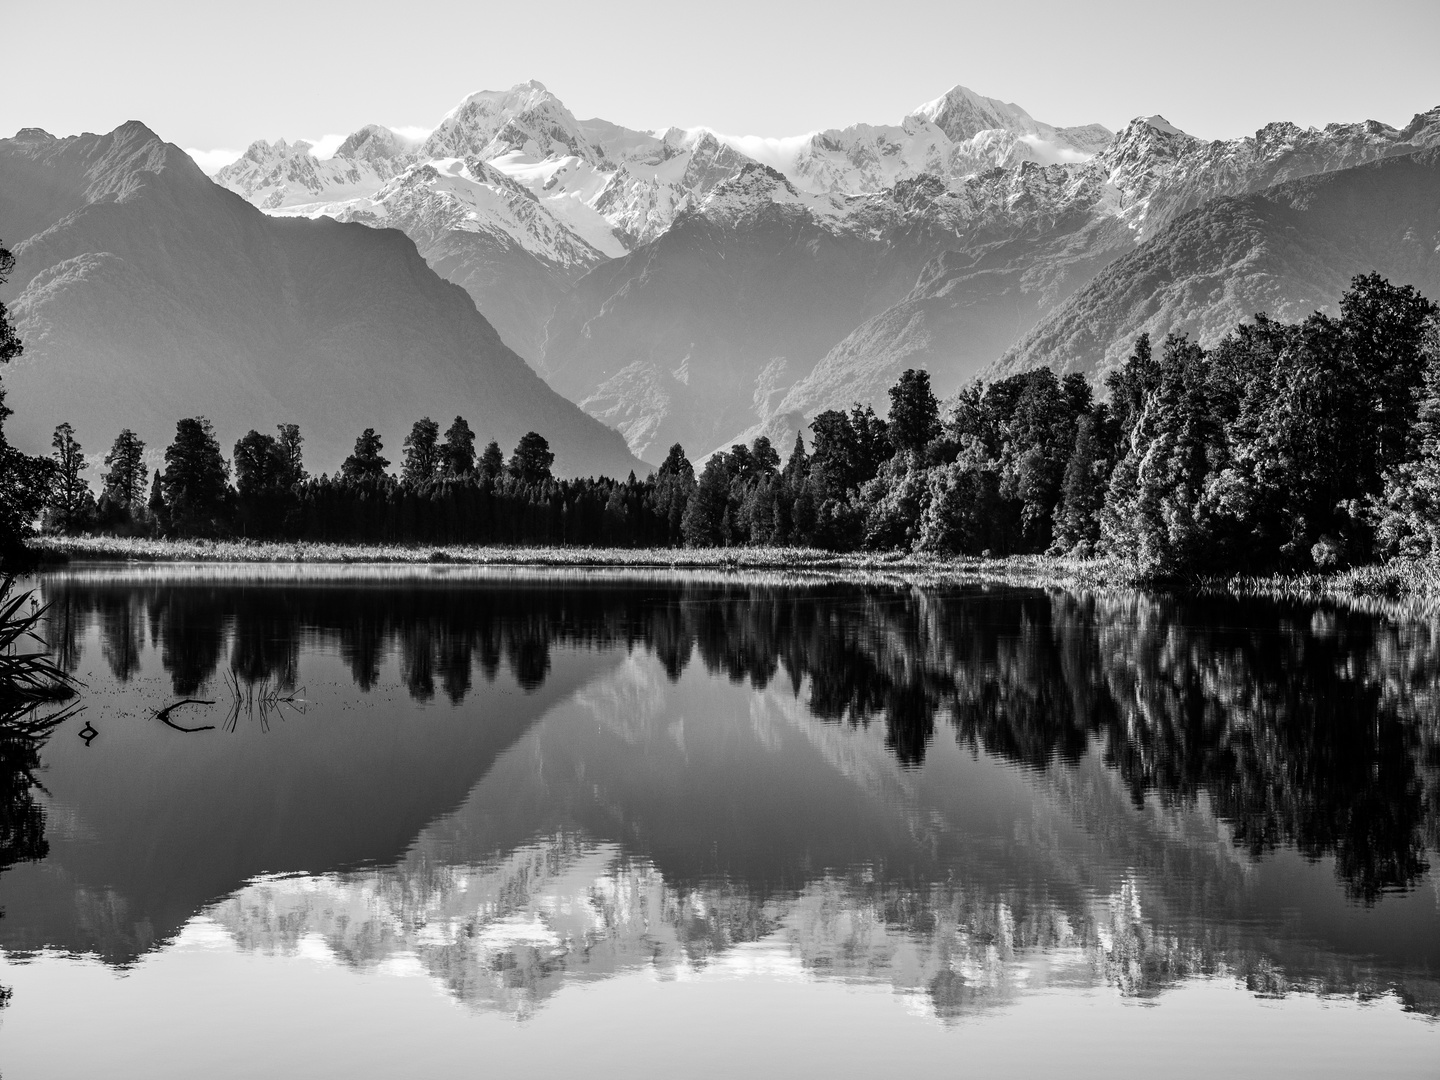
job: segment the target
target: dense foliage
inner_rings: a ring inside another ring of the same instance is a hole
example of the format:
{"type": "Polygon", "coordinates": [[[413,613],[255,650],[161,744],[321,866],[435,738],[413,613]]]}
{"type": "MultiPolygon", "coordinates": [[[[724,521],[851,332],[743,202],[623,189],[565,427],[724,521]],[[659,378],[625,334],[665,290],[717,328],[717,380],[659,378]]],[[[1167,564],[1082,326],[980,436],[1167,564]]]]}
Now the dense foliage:
{"type": "MultiPolygon", "coordinates": [[[[0,570],[18,567],[26,561],[25,539],[31,534],[33,523],[45,505],[49,481],[49,463],[44,459],[27,456],[10,446],[4,435],[4,422],[14,412],[6,404],[6,390],[0,382],[0,570]]],[[[23,346],[6,305],[0,301],[0,367],[22,354],[23,346]]],[[[15,263],[12,253],[0,242],[0,286],[7,281],[15,263]]]]}
{"type": "Polygon", "coordinates": [[[46,524],[53,529],[342,541],[658,546],[803,545],[839,550],[915,550],[946,554],[1054,553],[1116,557],[1153,578],[1196,572],[1330,568],[1392,554],[1429,555],[1440,545],[1440,321],[1430,300],[1372,274],[1354,278],[1335,318],[1319,313],[1294,326],[1258,316],[1209,349],[1174,334],[1155,348],[1143,334],[1097,398],[1085,376],[1041,369],[965,388],[942,409],[923,370],[906,371],[890,391],[888,421],[867,407],[821,412],[784,458],[765,436],[710,455],[698,472],[677,444],[651,477],[556,479],[546,438],[530,431],[507,458],[493,441],[477,455],[475,432],[458,415],[445,431],[429,416],[414,423],[396,475],[373,428],[364,430],[336,476],[308,477],[302,462],[302,436],[295,424],[280,425],[277,437],[249,431],[227,462],[205,418],[182,419],[144,507],[143,444],[127,429],[106,458],[105,491],[98,507],[80,475],[86,464],[68,424],[57,428],[46,524]]]}

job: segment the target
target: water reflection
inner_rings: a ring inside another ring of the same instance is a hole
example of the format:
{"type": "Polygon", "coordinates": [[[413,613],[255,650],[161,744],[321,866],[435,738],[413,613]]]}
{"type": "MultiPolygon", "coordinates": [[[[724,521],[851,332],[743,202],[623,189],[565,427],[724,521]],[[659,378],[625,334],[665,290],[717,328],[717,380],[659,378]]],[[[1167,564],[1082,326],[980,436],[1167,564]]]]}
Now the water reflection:
{"type": "Polygon", "coordinates": [[[720,580],[335,583],[295,581],[282,588],[57,574],[45,581],[54,646],[73,670],[102,663],[118,693],[196,695],[230,672],[239,685],[297,688],[329,657],[348,686],[268,744],[225,732],[149,734],[109,770],[67,743],[57,804],[104,835],[70,843],[20,890],[20,918],[0,927],[8,949],[60,946],[128,963],[203,912],[247,949],[296,954],[320,942],[330,956],[363,969],[406,956],[464,1001],[524,1016],[564,984],[646,965],[673,975],[759,942],[783,942],[811,976],[887,981],[945,1019],[984,1009],[1040,987],[1108,985],[1142,997],[1198,975],[1237,977],[1257,992],[1399,993],[1412,1009],[1440,1012],[1440,916],[1420,888],[1440,842],[1440,666],[1434,622],[1291,604],[1011,589],[762,584],[720,580]],[[144,800],[118,768],[168,754],[144,773],[144,800]],[[396,682],[421,711],[373,705],[396,682]]]}
{"type": "Polygon", "coordinates": [[[674,680],[695,656],[707,671],[761,690],[775,682],[806,690],[805,705],[821,721],[880,727],[899,764],[920,765],[940,725],[966,744],[1038,769],[1078,760],[1094,743],[1121,774],[1139,805],[1149,792],[1168,802],[1207,795],[1242,845],[1257,856],[1283,843],[1311,856],[1337,855],[1337,871],[1354,896],[1372,901],[1386,889],[1412,887],[1428,869],[1424,851],[1439,848],[1440,742],[1435,723],[1440,662],[1435,625],[1284,604],[972,589],[952,593],[831,586],[821,591],[700,585],[665,591],[547,586],[453,590],[442,584],[403,589],[230,589],[56,585],[51,643],[71,670],[78,668],[85,627],[98,624],[105,662],[118,682],[135,676],[143,611],[176,696],[195,695],[225,661],[243,682],[295,687],[303,633],[336,642],[359,689],[371,690],[386,657],[396,655],[411,698],[463,700],[476,675],[493,682],[502,661],[525,690],[544,684],[553,646],[639,647],[656,656],[674,680]]]}

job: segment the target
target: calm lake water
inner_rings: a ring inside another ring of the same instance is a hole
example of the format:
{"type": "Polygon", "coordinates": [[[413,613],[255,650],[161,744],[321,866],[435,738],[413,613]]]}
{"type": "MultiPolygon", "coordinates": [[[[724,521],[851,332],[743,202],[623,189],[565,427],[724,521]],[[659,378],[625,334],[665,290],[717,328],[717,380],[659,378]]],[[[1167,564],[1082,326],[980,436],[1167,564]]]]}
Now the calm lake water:
{"type": "Polygon", "coordinates": [[[0,846],[0,1070],[7,1077],[551,1075],[620,1076],[1440,1076],[1440,625],[1303,605],[973,587],[937,589],[696,576],[142,566],[73,569],[40,577],[54,649],[84,683],[83,708],[39,744],[4,746],[0,846]]]}

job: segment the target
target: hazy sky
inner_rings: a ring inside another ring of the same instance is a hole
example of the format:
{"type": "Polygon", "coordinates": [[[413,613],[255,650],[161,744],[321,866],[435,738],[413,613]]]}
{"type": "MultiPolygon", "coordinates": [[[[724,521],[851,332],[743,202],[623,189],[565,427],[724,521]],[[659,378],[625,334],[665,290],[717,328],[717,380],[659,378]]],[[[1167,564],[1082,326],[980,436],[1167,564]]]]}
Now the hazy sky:
{"type": "Polygon", "coordinates": [[[466,93],[539,78],[581,118],[598,116],[636,128],[704,125],[728,134],[782,136],[857,122],[890,123],[956,83],[1021,105],[1038,119],[1062,126],[1096,121],[1114,129],[1135,115],[1156,113],[1205,138],[1236,137],[1278,118],[1306,125],[1374,118],[1397,126],[1440,102],[1440,0],[1155,2],[1023,3],[898,0],[876,3],[785,4],[775,0],[550,2],[256,0],[234,5],[159,0],[49,3],[0,0],[6,52],[0,99],[0,138],[31,125],[62,135],[110,129],[128,119],[141,119],[165,138],[187,148],[240,150],[255,138],[340,136],[368,123],[429,128],[466,93]]]}

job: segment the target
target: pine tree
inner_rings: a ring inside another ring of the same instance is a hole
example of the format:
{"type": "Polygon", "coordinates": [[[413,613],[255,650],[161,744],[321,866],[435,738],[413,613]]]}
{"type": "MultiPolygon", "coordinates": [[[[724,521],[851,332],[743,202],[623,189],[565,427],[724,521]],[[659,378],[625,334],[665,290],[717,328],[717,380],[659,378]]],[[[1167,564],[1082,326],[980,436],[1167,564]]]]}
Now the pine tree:
{"type": "Polygon", "coordinates": [[[175,439],[165,452],[166,467],[161,479],[172,528],[186,535],[212,535],[223,529],[226,509],[229,466],[224,459],[210,422],[203,416],[178,421],[175,439]]]}
{"type": "Polygon", "coordinates": [[[72,426],[68,423],[62,423],[55,429],[52,439],[52,446],[54,450],[48,520],[51,526],[63,532],[72,533],[83,529],[94,519],[95,497],[81,474],[88,469],[81,445],[75,438],[72,426]]]}
{"type": "Polygon", "coordinates": [[[1382,553],[1426,557],[1440,556],[1440,320],[1432,319],[1427,327],[1422,349],[1427,364],[1411,440],[1411,449],[1405,460],[1386,474],[1383,491],[1367,508],[1376,530],[1377,545],[1382,553]]]}
{"type": "Polygon", "coordinates": [[[145,443],[130,429],[126,428],[121,431],[104,460],[106,472],[102,474],[105,495],[113,503],[127,512],[131,512],[140,505],[145,493],[148,471],[143,461],[145,443]]]}
{"type": "Polygon", "coordinates": [[[692,547],[713,547],[728,543],[730,538],[729,507],[730,479],[727,455],[716,452],[708,461],[688,501],[682,520],[682,531],[686,545],[692,547]]]}
{"type": "Polygon", "coordinates": [[[444,475],[453,478],[467,477],[473,474],[476,468],[475,435],[463,417],[456,416],[451,426],[447,429],[441,449],[442,469],[444,475]]]}
{"type": "Polygon", "coordinates": [[[908,369],[890,390],[889,438],[898,451],[919,454],[923,452],[927,444],[940,433],[939,406],[931,387],[929,373],[919,369],[908,369]]]}
{"type": "Polygon", "coordinates": [[[341,472],[344,479],[353,483],[374,483],[384,478],[391,461],[382,457],[383,443],[373,428],[367,428],[356,440],[353,453],[342,462],[341,472]]]}
{"type": "Polygon", "coordinates": [[[404,456],[402,466],[402,482],[415,488],[439,475],[441,461],[438,424],[429,417],[425,417],[413,424],[410,434],[403,441],[404,456]]]}
{"type": "Polygon", "coordinates": [[[670,449],[665,460],[654,475],[651,502],[655,512],[665,523],[665,543],[673,547],[683,542],[682,524],[685,511],[696,485],[696,480],[693,466],[686,456],[682,444],[676,443],[670,449]]]}
{"type": "Polygon", "coordinates": [[[481,476],[484,480],[493,484],[504,473],[504,457],[498,442],[492,440],[485,448],[480,458],[478,469],[481,476]]]}
{"type": "Polygon", "coordinates": [[[510,473],[522,483],[531,484],[541,483],[551,478],[551,466],[554,460],[554,455],[549,449],[548,440],[534,431],[524,434],[516,447],[509,464],[510,473]]]}
{"type": "Polygon", "coordinates": [[[1053,549],[1058,555],[1074,552],[1083,556],[1091,554],[1099,538],[1100,516],[1105,494],[1106,463],[1099,434],[1104,418],[1088,414],[1079,418],[1073,447],[1062,482],[1061,501],[1054,512],[1053,549]]]}
{"type": "Polygon", "coordinates": [[[303,438],[297,423],[284,423],[277,426],[278,437],[277,444],[284,464],[280,480],[281,487],[293,490],[303,483],[308,476],[303,463],[303,438]]]}

